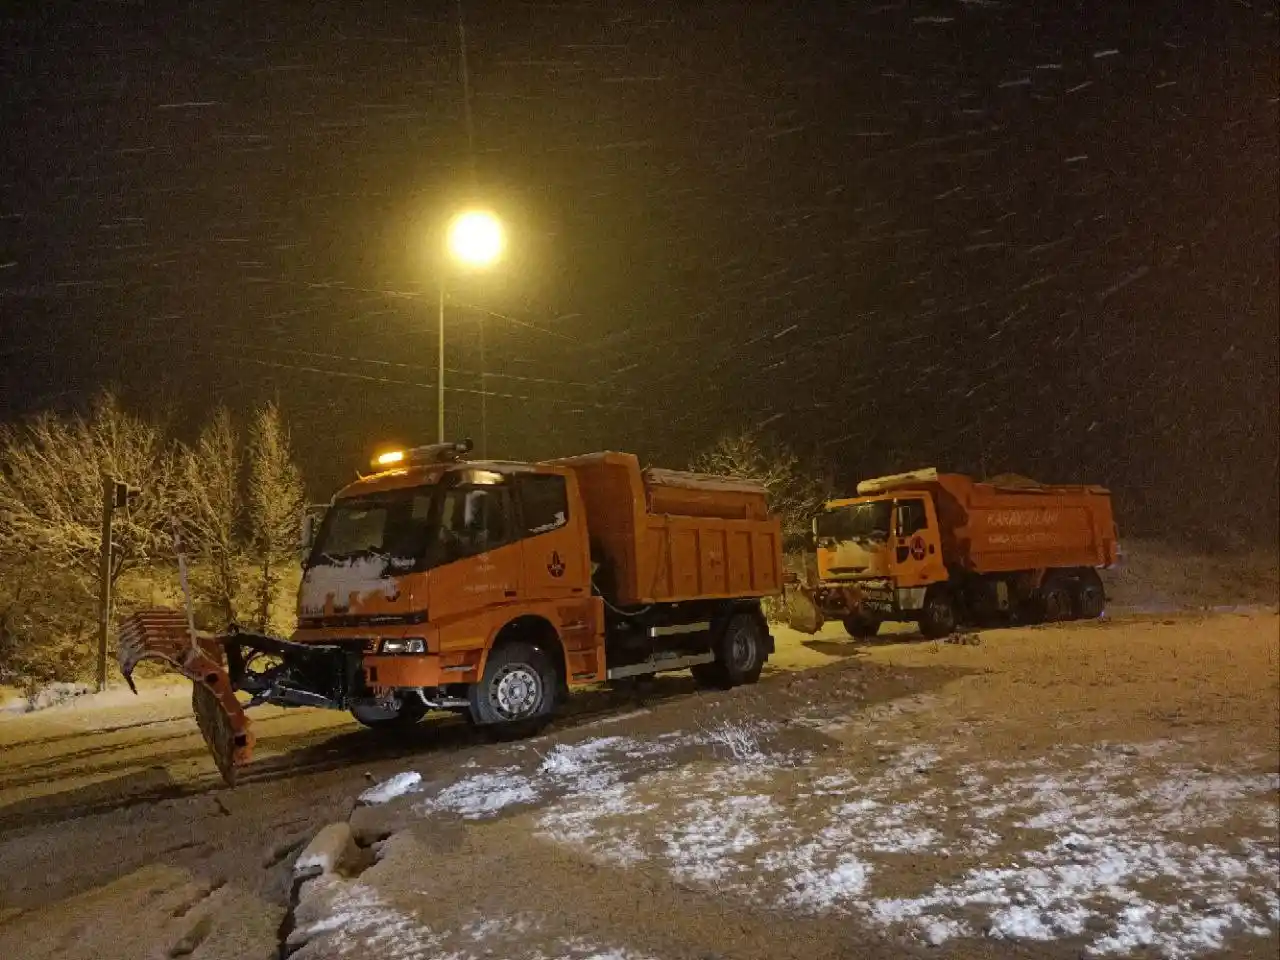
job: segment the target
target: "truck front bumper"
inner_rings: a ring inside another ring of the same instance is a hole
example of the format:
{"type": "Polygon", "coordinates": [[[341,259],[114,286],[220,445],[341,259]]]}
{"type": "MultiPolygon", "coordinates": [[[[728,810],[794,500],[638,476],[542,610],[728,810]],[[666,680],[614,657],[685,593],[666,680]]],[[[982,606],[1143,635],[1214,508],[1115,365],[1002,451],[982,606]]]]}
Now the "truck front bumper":
{"type": "Polygon", "coordinates": [[[366,655],[362,661],[365,683],[371,689],[377,690],[381,689],[437,687],[443,683],[450,682],[442,668],[440,655],[427,653],[423,654],[384,655],[366,655]]]}
{"type": "Polygon", "coordinates": [[[820,584],[814,594],[815,603],[826,618],[843,618],[856,613],[871,614],[881,619],[912,618],[923,606],[926,587],[897,587],[892,579],[870,579],[855,581],[830,581],[820,584]]]}

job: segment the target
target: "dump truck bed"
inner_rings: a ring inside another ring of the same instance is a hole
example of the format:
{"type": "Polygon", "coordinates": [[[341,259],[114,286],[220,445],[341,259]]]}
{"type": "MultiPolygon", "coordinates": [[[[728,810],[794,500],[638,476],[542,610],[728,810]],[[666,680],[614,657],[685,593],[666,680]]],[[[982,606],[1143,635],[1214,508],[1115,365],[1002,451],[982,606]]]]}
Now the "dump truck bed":
{"type": "Polygon", "coordinates": [[[766,491],[757,483],[677,471],[641,469],[637,458],[629,454],[602,453],[553,461],[574,471],[585,507],[594,559],[607,568],[614,601],[626,605],[777,595],[781,588],[781,532],[779,520],[769,518],[766,491]]]}

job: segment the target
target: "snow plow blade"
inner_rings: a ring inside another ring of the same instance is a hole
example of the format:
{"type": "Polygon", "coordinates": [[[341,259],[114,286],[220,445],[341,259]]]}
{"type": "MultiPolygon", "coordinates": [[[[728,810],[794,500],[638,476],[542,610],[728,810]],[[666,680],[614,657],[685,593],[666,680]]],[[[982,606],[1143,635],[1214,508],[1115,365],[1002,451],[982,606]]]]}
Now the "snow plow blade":
{"type": "Polygon", "coordinates": [[[812,635],[820,631],[826,619],[815,603],[812,589],[796,580],[784,583],[783,601],[789,626],[798,632],[812,635]]]}
{"type": "Polygon", "coordinates": [[[249,762],[254,742],[249,719],[235,694],[226,666],[226,657],[218,637],[191,632],[185,614],[169,609],[154,609],[139,612],[121,621],[118,650],[120,668],[131,689],[138,693],[132,675],[138,664],[147,660],[159,661],[193,682],[192,708],[202,735],[223,779],[234,786],[238,769],[249,762]]]}

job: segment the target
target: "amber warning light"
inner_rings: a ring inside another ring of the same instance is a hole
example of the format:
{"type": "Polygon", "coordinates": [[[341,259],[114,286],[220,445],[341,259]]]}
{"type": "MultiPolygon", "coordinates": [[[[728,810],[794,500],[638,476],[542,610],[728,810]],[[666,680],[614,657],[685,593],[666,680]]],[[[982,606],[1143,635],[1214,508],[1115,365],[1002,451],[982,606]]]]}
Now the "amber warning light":
{"type": "Polygon", "coordinates": [[[376,467],[388,468],[401,463],[405,460],[405,452],[402,450],[395,450],[382,453],[375,458],[373,464],[376,467]]]}

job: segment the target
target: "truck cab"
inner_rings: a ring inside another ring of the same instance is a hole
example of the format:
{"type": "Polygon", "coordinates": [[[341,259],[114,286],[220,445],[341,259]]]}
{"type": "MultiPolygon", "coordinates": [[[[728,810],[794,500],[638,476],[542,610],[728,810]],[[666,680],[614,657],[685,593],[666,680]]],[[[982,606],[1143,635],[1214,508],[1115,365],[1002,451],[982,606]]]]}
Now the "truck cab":
{"type": "Polygon", "coordinates": [[[428,706],[463,709],[467,687],[480,681],[498,632],[519,633],[524,643],[543,647],[554,674],[517,670],[494,708],[499,715],[517,716],[544,684],[599,679],[602,669],[603,606],[592,594],[588,531],[575,472],[555,465],[494,462],[436,463],[425,457],[407,459],[339,491],[320,524],[308,552],[298,599],[298,626],[292,642],[344,646],[359,659],[350,687],[366,689],[370,703],[353,703],[352,712],[368,726],[422,712],[428,706]],[[406,698],[405,690],[426,692],[406,698]]]}
{"type": "Polygon", "coordinates": [[[819,584],[815,598],[825,616],[840,618],[855,636],[873,635],[883,620],[914,619],[923,607],[928,586],[947,580],[936,504],[927,490],[908,490],[890,494],[841,499],[828,502],[814,521],[819,584]]]}

